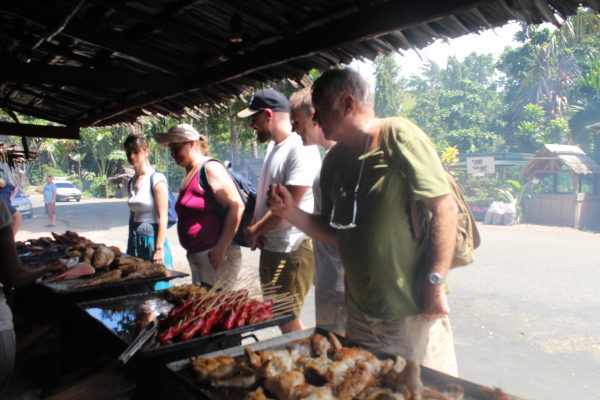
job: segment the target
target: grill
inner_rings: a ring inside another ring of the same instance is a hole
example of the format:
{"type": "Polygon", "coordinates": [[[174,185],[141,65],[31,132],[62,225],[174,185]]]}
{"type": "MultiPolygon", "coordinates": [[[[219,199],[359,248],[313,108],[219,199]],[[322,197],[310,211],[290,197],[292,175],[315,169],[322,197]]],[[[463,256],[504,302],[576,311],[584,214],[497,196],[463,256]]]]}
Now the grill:
{"type": "MultiPolygon", "coordinates": [[[[124,348],[130,344],[137,336],[139,332],[139,319],[143,307],[152,308],[157,315],[165,315],[174,305],[168,300],[165,292],[153,292],[101,299],[76,304],[86,315],[90,317],[114,338],[121,342],[124,348]]],[[[281,324],[292,319],[290,314],[276,316],[271,320],[234,329],[227,331],[215,332],[203,337],[195,337],[186,341],[181,341],[160,345],[155,338],[149,340],[136,354],[136,358],[151,358],[155,361],[166,362],[204,353],[240,345],[243,335],[261,329],[281,324]]]]}
{"type": "Polygon", "coordinates": [[[85,278],[59,281],[55,282],[40,282],[40,285],[54,293],[59,295],[82,294],[92,294],[105,291],[111,291],[120,290],[126,293],[128,288],[155,283],[161,281],[167,281],[188,276],[188,274],[173,270],[169,270],[169,276],[151,277],[139,279],[124,280],[119,282],[103,284],[94,286],[76,287],[86,282],[90,278],[85,278]]]}
{"type": "MultiPolygon", "coordinates": [[[[193,396],[198,399],[215,400],[223,399],[232,400],[243,400],[249,391],[240,389],[215,389],[199,383],[196,378],[194,371],[190,368],[189,358],[168,363],[167,367],[178,381],[182,383],[193,396]]],[[[494,389],[489,388],[461,379],[450,376],[425,367],[421,367],[421,378],[424,385],[434,388],[438,388],[448,384],[458,384],[464,388],[464,400],[497,400],[501,398],[505,400],[519,400],[515,397],[507,395],[499,398],[494,389]]],[[[249,347],[255,351],[274,349],[283,349],[291,342],[309,337],[315,332],[326,336],[328,332],[318,328],[314,328],[288,334],[272,339],[245,346],[238,346],[223,350],[204,354],[204,357],[231,356],[236,357],[244,355],[244,348],[249,347]]],[[[346,340],[339,339],[344,346],[357,346],[346,340]]],[[[381,354],[375,354],[380,358],[391,358],[391,355],[381,354]]]]}

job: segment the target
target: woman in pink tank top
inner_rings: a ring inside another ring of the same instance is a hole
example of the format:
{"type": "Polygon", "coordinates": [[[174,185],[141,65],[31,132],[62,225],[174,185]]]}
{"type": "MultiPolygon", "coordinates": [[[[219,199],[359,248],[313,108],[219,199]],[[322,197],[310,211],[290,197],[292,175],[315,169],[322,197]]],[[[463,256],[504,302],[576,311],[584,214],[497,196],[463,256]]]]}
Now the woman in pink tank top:
{"type": "Polygon", "coordinates": [[[211,158],[206,156],[208,148],[207,139],[204,135],[200,135],[191,125],[181,124],[173,127],[165,134],[159,134],[154,137],[159,144],[168,145],[173,158],[186,172],[176,204],[178,218],[177,227],[180,243],[186,249],[193,282],[213,284],[219,279],[226,285],[234,285],[241,268],[241,249],[232,240],[239,226],[244,209],[244,204],[234,183],[224,166],[218,162],[210,162],[211,158]],[[206,176],[210,189],[201,187],[198,175],[203,164],[205,168],[206,176]],[[218,211],[218,207],[226,210],[225,216],[221,216],[218,211]]]}

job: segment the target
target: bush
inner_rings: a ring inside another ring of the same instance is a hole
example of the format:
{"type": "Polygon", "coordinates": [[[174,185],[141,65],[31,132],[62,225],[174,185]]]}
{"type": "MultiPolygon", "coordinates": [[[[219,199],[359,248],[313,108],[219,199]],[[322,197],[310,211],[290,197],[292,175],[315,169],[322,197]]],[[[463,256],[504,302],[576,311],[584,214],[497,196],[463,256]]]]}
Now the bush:
{"type": "Polygon", "coordinates": [[[108,195],[106,189],[107,181],[108,181],[107,177],[103,176],[98,176],[92,179],[89,189],[89,194],[94,197],[105,198],[109,197],[110,195],[114,195],[114,185],[110,185],[108,195]]]}

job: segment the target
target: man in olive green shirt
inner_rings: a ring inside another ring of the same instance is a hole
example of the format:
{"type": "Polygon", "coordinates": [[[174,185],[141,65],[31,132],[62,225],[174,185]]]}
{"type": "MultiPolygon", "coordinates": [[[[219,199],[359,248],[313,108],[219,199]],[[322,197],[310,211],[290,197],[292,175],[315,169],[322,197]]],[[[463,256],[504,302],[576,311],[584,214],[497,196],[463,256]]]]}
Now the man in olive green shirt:
{"type": "Polygon", "coordinates": [[[346,287],[348,302],[347,337],[371,349],[398,354],[451,374],[457,374],[450,326],[447,317],[449,308],[443,283],[449,270],[456,240],[458,208],[451,195],[443,167],[430,140],[417,126],[402,118],[379,119],[374,116],[371,94],[368,85],[358,73],[350,69],[326,71],[314,84],[312,98],[315,111],[314,120],[318,122],[327,138],[338,142],[325,158],[321,172],[321,187],[323,195],[322,215],[309,214],[297,208],[283,187],[273,187],[270,202],[271,211],[286,218],[316,240],[337,244],[346,275],[346,287]],[[427,247],[413,232],[411,217],[414,209],[412,200],[417,200],[431,213],[429,240],[427,247]]]}

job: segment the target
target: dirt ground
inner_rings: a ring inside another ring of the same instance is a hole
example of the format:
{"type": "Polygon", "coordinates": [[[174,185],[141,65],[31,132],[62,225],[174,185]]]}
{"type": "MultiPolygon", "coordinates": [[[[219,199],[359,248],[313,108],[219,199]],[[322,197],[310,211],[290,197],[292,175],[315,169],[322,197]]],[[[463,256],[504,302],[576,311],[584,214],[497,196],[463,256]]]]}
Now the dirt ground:
{"type": "MultiPolygon", "coordinates": [[[[559,400],[568,399],[600,399],[600,299],[598,288],[600,280],[600,263],[597,258],[600,234],[565,228],[520,225],[508,227],[480,226],[483,242],[476,254],[476,263],[453,271],[449,275],[451,312],[460,376],[465,379],[484,385],[499,387],[512,394],[529,399],[559,400]]],[[[80,203],[59,203],[56,232],[72,229],[93,240],[126,248],[128,211],[124,200],[83,199],[80,203]]],[[[24,221],[18,240],[40,236],[48,232],[40,195],[33,195],[34,218],[24,221]]],[[[167,235],[172,246],[176,269],[187,272],[185,253],[178,243],[176,229],[172,227],[167,235]]],[[[314,326],[314,297],[311,291],[302,312],[302,319],[307,327],[314,326]]],[[[256,273],[258,262],[258,252],[244,251],[245,271],[256,273]]],[[[261,332],[261,339],[278,334],[277,329],[261,332]]]]}

